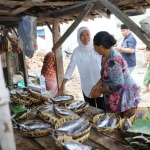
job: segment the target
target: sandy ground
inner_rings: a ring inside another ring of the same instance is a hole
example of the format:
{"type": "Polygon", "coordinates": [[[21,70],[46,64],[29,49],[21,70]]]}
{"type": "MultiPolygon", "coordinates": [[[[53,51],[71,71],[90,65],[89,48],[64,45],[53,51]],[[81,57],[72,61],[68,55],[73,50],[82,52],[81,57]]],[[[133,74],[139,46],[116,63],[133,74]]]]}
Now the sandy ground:
{"type": "MultiPolygon", "coordinates": [[[[136,67],[132,74],[132,76],[136,82],[140,85],[141,89],[141,98],[142,100],[140,104],[138,105],[141,107],[150,107],[150,92],[143,94],[143,92],[142,92],[144,89],[143,80],[146,70],[146,68],[140,67],[136,67]]],[[[83,99],[83,97],[80,83],[80,79],[77,68],[76,68],[72,76],[71,80],[66,83],[66,93],[69,94],[73,95],[75,98],[76,99],[83,99]]],[[[29,69],[29,74],[35,75],[38,76],[40,75],[40,68],[39,68],[35,70],[31,69],[29,69]]],[[[66,59],[64,62],[64,70],[66,70],[67,65],[68,67],[69,60],[66,59]]]]}

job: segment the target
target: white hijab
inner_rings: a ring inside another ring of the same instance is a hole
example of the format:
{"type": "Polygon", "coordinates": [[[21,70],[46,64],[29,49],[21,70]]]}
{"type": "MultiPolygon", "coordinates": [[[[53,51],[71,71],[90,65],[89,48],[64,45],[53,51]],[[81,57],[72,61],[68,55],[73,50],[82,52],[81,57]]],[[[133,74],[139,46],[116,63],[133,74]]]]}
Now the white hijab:
{"type": "Polygon", "coordinates": [[[93,48],[93,43],[91,35],[91,33],[88,27],[82,27],[78,29],[77,38],[78,43],[79,45],[79,49],[83,51],[81,52],[87,52],[91,51],[94,47],[93,48]],[[88,30],[90,35],[90,41],[88,45],[84,45],[81,41],[80,36],[81,32],[85,30],[88,30]]]}

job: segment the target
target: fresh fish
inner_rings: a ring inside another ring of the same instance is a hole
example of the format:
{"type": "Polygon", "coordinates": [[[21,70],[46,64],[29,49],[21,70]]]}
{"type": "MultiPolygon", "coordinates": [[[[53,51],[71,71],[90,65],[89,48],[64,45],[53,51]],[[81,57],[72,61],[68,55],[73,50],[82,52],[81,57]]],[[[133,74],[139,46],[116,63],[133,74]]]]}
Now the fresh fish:
{"type": "Polygon", "coordinates": [[[77,126],[78,124],[82,123],[85,119],[86,118],[82,117],[80,118],[79,118],[72,120],[69,121],[64,123],[64,124],[56,130],[60,131],[67,132],[71,130],[77,126]]]}
{"type": "Polygon", "coordinates": [[[21,127],[26,130],[31,131],[36,130],[40,129],[38,130],[50,128],[52,127],[50,124],[42,122],[32,122],[34,123],[25,124],[21,124],[17,123],[17,126],[20,128],[21,127]]]}
{"type": "Polygon", "coordinates": [[[84,106],[86,105],[86,102],[80,100],[78,100],[70,104],[68,107],[68,109],[72,109],[73,111],[74,109],[78,109],[83,107],[83,104],[84,106]],[[85,104],[85,105],[84,104],[85,104]]]}
{"type": "Polygon", "coordinates": [[[105,126],[109,128],[110,128],[115,126],[117,123],[117,118],[114,114],[114,116],[110,118],[107,125],[105,126]]]}
{"type": "Polygon", "coordinates": [[[142,135],[138,136],[136,136],[132,138],[132,140],[136,140],[141,142],[148,143],[150,144],[150,140],[145,137],[142,135]]]}
{"type": "Polygon", "coordinates": [[[78,115],[71,111],[70,110],[60,109],[58,107],[54,106],[54,111],[55,111],[59,114],[63,115],[64,116],[78,116],[78,115]]]}
{"type": "Polygon", "coordinates": [[[132,124],[129,118],[126,118],[124,122],[124,130],[128,130],[131,126],[132,124]]]}
{"type": "Polygon", "coordinates": [[[135,145],[137,149],[137,147],[144,150],[149,150],[150,149],[150,145],[149,144],[145,144],[137,141],[133,142],[130,142],[131,145],[135,147],[135,145]]]}
{"type": "Polygon", "coordinates": [[[108,113],[105,114],[105,115],[100,118],[97,122],[97,127],[104,127],[108,122],[110,117],[108,113]]]}
{"type": "Polygon", "coordinates": [[[39,110],[37,113],[43,113],[51,111],[53,111],[53,105],[48,105],[50,106],[47,106],[39,110]]]}
{"type": "Polygon", "coordinates": [[[73,96],[69,95],[64,95],[66,96],[58,96],[50,99],[53,101],[58,102],[66,101],[73,100],[73,96]]]}
{"type": "Polygon", "coordinates": [[[74,142],[63,142],[65,143],[61,143],[64,150],[91,150],[92,148],[92,147],[80,144],[78,144],[74,142]]]}
{"type": "Polygon", "coordinates": [[[88,120],[84,120],[86,121],[82,122],[79,124],[74,128],[67,133],[67,135],[71,136],[72,135],[79,133],[85,130],[85,128],[86,130],[89,125],[89,121],[88,120]]]}

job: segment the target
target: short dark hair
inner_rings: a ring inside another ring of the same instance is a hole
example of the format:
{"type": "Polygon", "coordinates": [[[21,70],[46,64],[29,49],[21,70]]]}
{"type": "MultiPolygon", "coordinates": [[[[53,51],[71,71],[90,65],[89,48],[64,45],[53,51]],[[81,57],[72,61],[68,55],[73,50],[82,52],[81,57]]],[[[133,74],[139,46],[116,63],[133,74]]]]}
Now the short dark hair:
{"type": "Polygon", "coordinates": [[[102,45],[104,48],[108,49],[112,47],[112,46],[116,44],[116,39],[111,35],[107,32],[105,31],[101,31],[97,33],[94,37],[93,41],[94,45],[98,46],[102,45]]]}
{"type": "Polygon", "coordinates": [[[121,27],[121,30],[125,29],[129,29],[125,24],[121,24],[120,29],[121,27]]]}

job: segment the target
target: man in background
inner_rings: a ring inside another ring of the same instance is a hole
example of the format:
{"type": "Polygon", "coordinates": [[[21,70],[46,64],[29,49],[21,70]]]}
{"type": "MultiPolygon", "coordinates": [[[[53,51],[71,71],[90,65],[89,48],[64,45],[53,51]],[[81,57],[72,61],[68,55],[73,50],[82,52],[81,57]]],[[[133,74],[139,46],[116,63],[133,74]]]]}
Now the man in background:
{"type": "Polygon", "coordinates": [[[135,51],[136,45],[137,43],[135,38],[132,34],[130,29],[126,26],[123,24],[121,24],[121,32],[124,38],[122,43],[121,46],[118,46],[114,47],[116,50],[120,52],[123,57],[126,61],[128,65],[128,67],[130,74],[131,74],[134,69],[136,65],[136,60],[135,51]]]}

